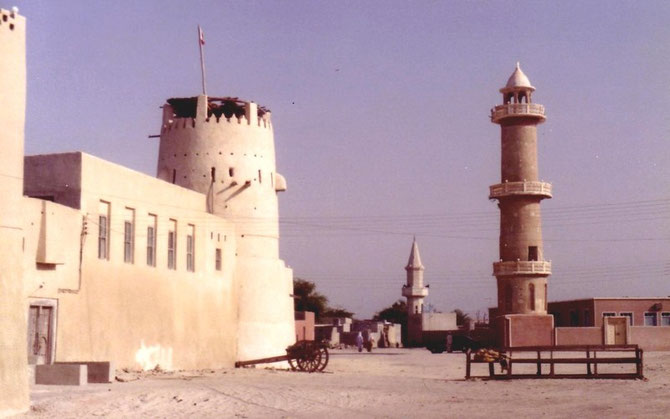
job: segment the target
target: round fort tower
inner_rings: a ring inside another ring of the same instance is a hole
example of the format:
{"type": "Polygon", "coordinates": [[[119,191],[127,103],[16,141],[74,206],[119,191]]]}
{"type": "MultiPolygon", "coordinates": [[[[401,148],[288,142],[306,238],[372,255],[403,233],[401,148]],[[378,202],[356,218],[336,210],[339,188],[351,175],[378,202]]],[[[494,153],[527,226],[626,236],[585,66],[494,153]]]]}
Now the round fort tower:
{"type": "Polygon", "coordinates": [[[292,273],[279,258],[278,245],[279,237],[277,192],[286,190],[286,181],[276,172],[273,130],[269,110],[254,103],[228,97],[218,98],[201,95],[196,97],[169,99],[163,108],[157,175],[161,179],[206,195],[207,207],[210,212],[234,223],[236,232],[236,248],[235,279],[238,285],[238,360],[251,359],[275,355],[281,352],[295,340],[292,292],[292,273]]]}
{"type": "Polygon", "coordinates": [[[26,60],[25,43],[26,25],[25,18],[19,15],[16,10],[0,9],[0,97],[2,101],[0,111],[0,184],[0,272],[0,417],[8,416],[28,409],[29,405],[26,347],[27,334],[26,303],[23,287],[23,240],[24,236],[22,210],[23,192],[24,133],[26,98],[26,60]]]}
{"type": "Polygon", "coordinates": [[[551,184],[539,180],[537,158],[537,125],[546,120],[544,106],[532,102],[532,95],[535,90],[517,62],[516,68],[504,88],[500,89],[504,103],[491,109],[491,122],[501,125],[501,183],[490,186],[489,199],[497,199],[500,212],[500,236],[499,243],[500,261],[493,263],[493,274],[497,279],[498,301],[498,315],[511,314],[547,314],[547,278],[551,273],[551,263],[544,258],[541,224],[540,201],[552,196],[551,184]]]}

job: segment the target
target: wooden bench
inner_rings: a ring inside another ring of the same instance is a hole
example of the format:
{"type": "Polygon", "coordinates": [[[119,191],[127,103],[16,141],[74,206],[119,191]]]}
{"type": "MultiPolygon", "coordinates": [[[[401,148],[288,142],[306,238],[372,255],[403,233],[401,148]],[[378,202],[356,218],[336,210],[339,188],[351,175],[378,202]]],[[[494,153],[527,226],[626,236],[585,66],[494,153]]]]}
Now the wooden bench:
{"type": "Polygon", "coordinates": [[[466,353],[466,379],[477,378],[505,379],[520,378],[576,378],[643,379],[643,350],[636,345],[573,345],[569,346],[539,346],[506,348],[498,350],[504,357],[504,363],[506,363],[506,371],[495,374],[494,364],[501,361],[474,360],[474,353],[470,349],[466,353]],[[598,372],[598,366],[604,364],[635,364],[635,372],[598,372]],[[587,367],[585,373],[557,373],[554,366],[558,364],[583,364],[587,367]],[[471,371],[471,365],[479,363],[488,364],[489,376],[472,376],[471,371]],[[515,364],[534,364],[538,367],[534,374],[525,373],[515,374],[513,368],[515,364]],[[556,354],[582,352],[584,356],[572,357],[555,357],[556,354]],[[542,372],[542,365],[549,365],[549,372],[542,372]],[[617,356],[602,356],[603,353],[613,353],[617,356]],[[529,353],[535,355],[529,357],[529,353]]]}

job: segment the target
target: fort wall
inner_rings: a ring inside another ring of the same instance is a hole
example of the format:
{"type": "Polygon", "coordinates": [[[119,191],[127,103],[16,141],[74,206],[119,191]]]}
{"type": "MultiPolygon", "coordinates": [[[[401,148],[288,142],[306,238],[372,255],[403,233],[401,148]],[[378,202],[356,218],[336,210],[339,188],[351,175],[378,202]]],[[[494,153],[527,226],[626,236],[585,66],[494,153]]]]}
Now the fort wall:
{"type": "MultiPolygon", "coordinates": [[[[29,301],[39,305],[52,300],[59,320],[54,344],[57,348],[54,361],[115,361],[118,368],[142,368],[185,369],[231,367],[236,359],[236,340],[238,313],[238,290],[234,274],[236,266],[234,224],[206,212],[206,196],[78,152],[81,164],[69,170],[81,173],[81,208],[75,209],[37,199],[26,198],[29,215],[26,260],[29,301]],[[65,247],[62,259],[55,258],[51,266],[41,266],[34,261],[44,243],[48,243],[55,234],[65,247]],[[129,255],[127,249],[126,222],[131,224],[132,238],[129,255]],[[170,252],[169,231],[174,231],[174,250],[170,252]],[[154,245],[150,245],[149,227],[153,228],[154,245]],[[50,225],[63,225],[64,231],[50,229],[50,225]],[[42,230],[45,215],[47,229],[42,230]]],[[[70,154],[36,157],[43,166],[63,168],[62,160],[73,161],[70,154]]],[[[71,173],[52,177],[55,191],[61,189],[60,180],[78,176],[71,173]]],[[[29,176],[48,192],[48,180],[36,176],[29,176]]]]}
{"type": "Polygon", "coordinates": [[[286,189],[285,179],[276,172],[273,130],[269,111],[259,108],[257,104],[229,98],[217,99],[201,95],[195,98],[171,99],[164,105],[157,172],[158,178],[207,195],[207,211],[231,221],[235,225],[236,253],[236,268],[235,275],[239,299],[238,358],[244,360],[272,356],[282,352],[295,338],[292,292],[292,273],[279,258],[278,192],[286,189]],[[214,113],[225,108],[229,110],[227,117],[225,113],[214,113]]]}
{"type": "Polygon", "coordinates": [[[22,247],[23,243],[22,207],[23,160],[26,90],[25,18],[12,11],[0,9],[0,97],[3,101],[0,110],[0,193],[0,288],[0,416],[21,412],[29,408],[28,383],[28,374],[26,366],[26,343],[27,328],[23,279],[22,247]]]}

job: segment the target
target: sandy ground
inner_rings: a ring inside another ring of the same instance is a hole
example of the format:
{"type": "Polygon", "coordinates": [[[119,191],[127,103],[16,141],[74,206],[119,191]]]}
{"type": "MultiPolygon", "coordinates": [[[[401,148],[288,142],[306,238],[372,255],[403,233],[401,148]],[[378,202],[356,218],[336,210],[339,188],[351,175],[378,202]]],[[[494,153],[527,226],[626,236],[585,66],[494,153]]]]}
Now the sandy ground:
{"type": "MultiPolygon", "coordinates": [[[[465,358],[463,354],[447,354],[433,355],[422,349],[378,349],[370,353],[358,353],[351,350],[334,350],[325,373],[312,374],[255,368],[165,373],[119,373],[120,377],[134,381],[76,387],[35,385],[31,392],[32,405],[31,412],[21,417],[58,417],[62,418],[99,417],[192,417],[196,418],[231,417],[249,418],[374,417],[406,418],[421,417],[580,417],[670,417],[670,352],[645,353],[645,380],[524,380],[504,381],[464,380],[465,358]]],[[[486,374],[486,365],[477,365],[476,373],[486,374]]]]}

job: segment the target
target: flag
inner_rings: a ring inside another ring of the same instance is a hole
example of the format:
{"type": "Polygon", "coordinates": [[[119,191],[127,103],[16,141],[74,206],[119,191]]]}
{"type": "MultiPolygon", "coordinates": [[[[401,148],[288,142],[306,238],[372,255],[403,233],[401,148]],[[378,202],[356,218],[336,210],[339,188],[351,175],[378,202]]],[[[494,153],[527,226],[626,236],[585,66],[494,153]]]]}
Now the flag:
{"type": "Polygon", "coordinates": [[[204,35],[202,30],[199,25],[198,27],[198,31],[199,41],[200,45],[204,45],[205,43],[204,39],[204,35]]]}

